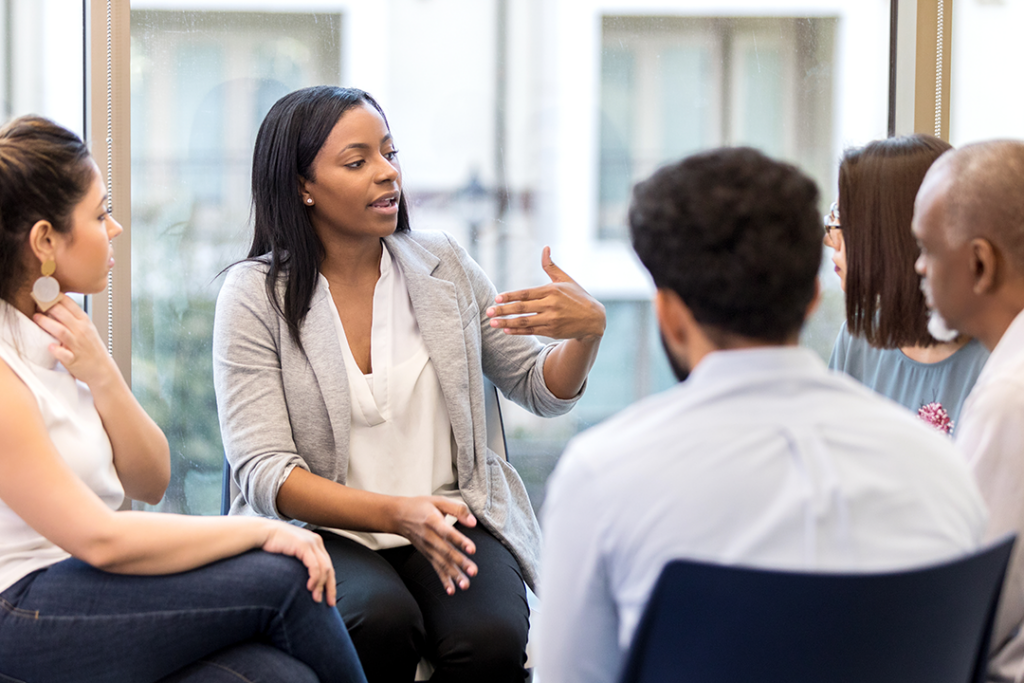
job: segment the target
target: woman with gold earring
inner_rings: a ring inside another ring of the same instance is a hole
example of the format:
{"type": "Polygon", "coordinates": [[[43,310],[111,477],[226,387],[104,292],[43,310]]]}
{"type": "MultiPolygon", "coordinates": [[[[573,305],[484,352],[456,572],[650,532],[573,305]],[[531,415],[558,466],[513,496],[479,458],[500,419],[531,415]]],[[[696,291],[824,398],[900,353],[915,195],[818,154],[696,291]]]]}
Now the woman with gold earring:
{"type": "Polygon", "coordinates": [[[0,129],[0,668],[1,680],[162,683],[247,680],[293,682],[366,681],[349,637],[336,609],[334,571],[319,535],[267,519],[201,518],[118,510],[126,497],[157,503],[170,477],[168,445],[161,431],[139,406],[87,315],[64,292],[96,293],[104,289],[113,260],[110,243],[123,229],[107,211],[106,189],[88,149],[76,135],[43,118],[22,116],[0,129]]]}

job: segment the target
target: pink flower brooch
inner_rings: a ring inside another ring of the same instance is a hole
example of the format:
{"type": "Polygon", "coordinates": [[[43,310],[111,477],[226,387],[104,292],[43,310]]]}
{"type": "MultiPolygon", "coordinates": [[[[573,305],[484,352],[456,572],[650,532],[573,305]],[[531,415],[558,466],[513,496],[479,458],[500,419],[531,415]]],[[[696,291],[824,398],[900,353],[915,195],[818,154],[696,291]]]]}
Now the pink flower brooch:
{"type": "Polygon", "coordinates": [[[918,417],[928,424],[945,434],[950,434],[954,426],[947,412],[939,402],[932,402],[920,407],[918,413],[918,417]]]}

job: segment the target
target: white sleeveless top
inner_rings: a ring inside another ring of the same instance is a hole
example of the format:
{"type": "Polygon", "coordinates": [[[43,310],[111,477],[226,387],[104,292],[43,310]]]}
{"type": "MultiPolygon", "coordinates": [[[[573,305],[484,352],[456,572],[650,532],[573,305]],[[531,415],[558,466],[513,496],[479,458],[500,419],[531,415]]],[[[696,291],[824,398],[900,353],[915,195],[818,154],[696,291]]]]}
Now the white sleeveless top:
{"type": "MultiPolygon", "coordinates": [[[[405,279],[385,246],[382,250],[379,278],[374,290],[371,335],[372,374],[364,375],[356,362],[332,297],[327,296],[332,309],[350,388],[351,414],[349,460],[346,485],[357,489],[398,496],[436,495],[462,502],[453,455],[456,451],[450,419],[436,372],[423,341],[412,307],[405,279]]],[[[407,545],[410,541],[399,535],[330,529],[375,550],[407,545]]],[[[321,282],[329,291],[329,282],[320,274],[321,282]]]]}
{"type": "MultiPolygon", "coordinates": [[[[0,301],[0,359],[14,371],[35,396],[50,438],[59,453],[77,476],[112,509],[117,509],[124,500],[124,492],[114,467],[110,442],[87,386],[76,380],[50,354],[48,346],[56,340],[6,302],[0,301]]],[[[27,575],[71,556],[31,528],[0,499],[0,592],[27,575]]]]}

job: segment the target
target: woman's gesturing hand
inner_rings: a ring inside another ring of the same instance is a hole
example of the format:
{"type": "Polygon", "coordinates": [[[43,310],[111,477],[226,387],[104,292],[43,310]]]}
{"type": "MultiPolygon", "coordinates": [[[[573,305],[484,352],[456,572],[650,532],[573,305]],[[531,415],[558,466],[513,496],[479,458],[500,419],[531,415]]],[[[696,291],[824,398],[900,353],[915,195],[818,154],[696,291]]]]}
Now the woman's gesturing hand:
{"type": "Polygon", "coordinates": [[[265,551],[295,557],[306,566],[309,576],[306,586],[311,593],[315,602],[322,602],[326,594],[327,604],[333,607],[336,603],[336,581],[333,565],[320,536],[310,531],[280,521],[269,520],[269,533],[261,548],[265,551]]]}
{"type": "Polygon", "coordinates": [[[574,339],[601,338],[605,329],[606,320],[604,306],[550,260],[550,247],[544,247],[542,254],[542,266],[552,283],[533,288],[499,294],[495,300],[497,305],[487,308],[486,315],[492,319],[490,323],[493,328],[502,328],[506,334],[540,335],[556,339],[574,339]]]}
{"type": "Polygon", "coordinates": [[[475,553],[475,545],[446,521],[445,515],[451,515],[464,525],[470,527],[475,526],[476,520],[466,505],[440,497],[419,497],[397,498],[395,516],[396,532],[409,540],[417,550],[429,559],[448,594],[453,596],[456,586],[464,590],[470,586],[470,577],[475,576],[478,570],[476,565],[466,555],[475,553]]]}
{"type": "Polygon", "coordinates": [[[106,382],[120,374],[116,367],[90,318],[74,301],[63,294],[57,303],[45,313],[36,313],[33,317],[34,322],[46,332],[56,339],[58,343],[50,345],[50,352],[74,377],[89,386],[94,392],[106,382]]]}

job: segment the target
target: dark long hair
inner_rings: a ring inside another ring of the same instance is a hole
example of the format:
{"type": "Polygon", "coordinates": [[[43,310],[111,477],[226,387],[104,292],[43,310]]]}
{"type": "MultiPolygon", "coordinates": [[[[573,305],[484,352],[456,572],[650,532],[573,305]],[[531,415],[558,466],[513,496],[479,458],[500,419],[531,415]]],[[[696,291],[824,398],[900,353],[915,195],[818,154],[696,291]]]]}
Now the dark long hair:
{"type": "Polygon", "coordinates": [[[952,146],[930,135],[915,134],[875,141],[845,153],[839,169],[839,210],[843,239],[846,246],[847,270],[845,294],[848,331],[864,337],[873,347],[887,348],[917,345],[930,346],[938,343],[927,331],[928,312],[914,265],[919,253],[911,228],[915,197],[926,173],[934,161],[952,146]]]}
{"type": "Polygon", "coordinates": [[[76,134],[45,118],[30,115],[15,118],[0,129],[0,299],[12,303],[15,294],[30,276],[25,259],[25,246],[32,226],[40,220],[48,220],[59,234],[71,231],[71,216],[77,204],[84,198],[92,183],[95,171],[88,149],[76,134]]]}
{"type": "MultiPolygon", "coordinates": [[[[301,201],[300,179],[312,180],[312,163],[339,119],[352,107],[367,104],[380,113],[388,127],[386,116],[374,98],[363,90],[330,86],[315,86],[293,92],[279,99],[267,114],[256,137],[251,179],[254,232],[247,258],[265,260],[269,265],[266,280],[267,293],[275,309],[286,321],[293,340],[301,347],[299,327],[309,309],[316,286],[320,264],[325,255],[323,246],[312,225],[308,210],[301,201]],[[276,284],[281,275],[287,279],[283,305],[277,296],[276,284]]],[[[400,196],[396,232],[407,232],[410,228],[405,193],[400,196]]]]}

